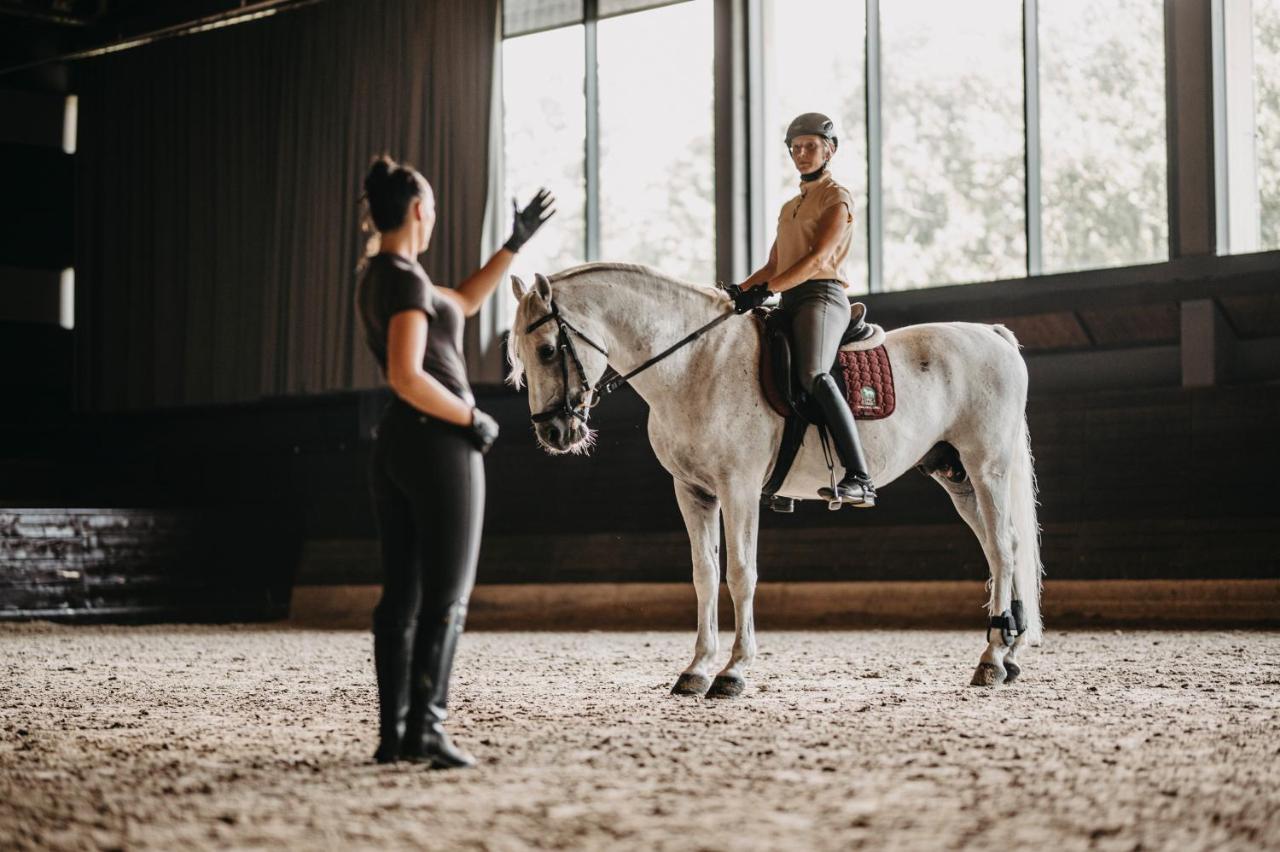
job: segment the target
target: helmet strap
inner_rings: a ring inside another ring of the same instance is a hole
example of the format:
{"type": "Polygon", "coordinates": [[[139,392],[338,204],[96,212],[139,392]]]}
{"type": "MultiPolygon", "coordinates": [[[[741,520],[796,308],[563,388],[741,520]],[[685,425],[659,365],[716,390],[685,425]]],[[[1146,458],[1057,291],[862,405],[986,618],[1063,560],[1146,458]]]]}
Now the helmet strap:
{"type": "Polygon", "coordinates": [[[802,173],[800,176],[802,182],[811,182],[821,177],[826,170],[830,160],[826,160],[817,170],[809,173],[802,173]]]}

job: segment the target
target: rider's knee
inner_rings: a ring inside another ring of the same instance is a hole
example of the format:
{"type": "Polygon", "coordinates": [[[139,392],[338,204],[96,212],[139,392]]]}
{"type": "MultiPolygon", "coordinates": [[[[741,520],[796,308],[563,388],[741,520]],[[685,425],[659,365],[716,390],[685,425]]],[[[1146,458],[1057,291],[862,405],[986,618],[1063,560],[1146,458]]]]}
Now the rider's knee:
{"type": "Polygon", "coordinates": [[[804,376],[805,386],[811,395],[817,393],[819,384],[824,384],[828,381],[833,381],[828,373],[824,371],[815,371],[808,375],[804,376]]]}

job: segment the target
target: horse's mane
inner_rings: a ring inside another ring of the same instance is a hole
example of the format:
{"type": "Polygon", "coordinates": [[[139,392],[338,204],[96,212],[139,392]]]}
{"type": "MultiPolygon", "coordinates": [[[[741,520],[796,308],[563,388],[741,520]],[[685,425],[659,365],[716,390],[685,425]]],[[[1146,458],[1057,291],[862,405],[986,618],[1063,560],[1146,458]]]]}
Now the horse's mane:
{"type": "Polygon", "coordinates": [[[553,283],[572,278],[592,272],[616,271],[637,273],[668,280],[675,280],[652,268],[642,264],[597,261],[583,264],[566,269],[548,276],[548,280],[553,283]]]}
{"type": "MultiPolygon", "coordinates": [[[[672,277],[643,264],[595,261],[568,268],[548,276],[548,281],[553,284],[568,282],[592,273],[609,272],[618,272],[647,277],[671,287],[696,292],[711,299],[721,299],[715,288],[672,277]]],[[[506,348],[511,371],[507,381],[517,388],[522,384],[524,366],[517,355],[513,339],[506,348]]],[[[523,323],[530,321],[524,315],[524,304],[517,309],[511,334],[512,338],[518,336],[523,323]]]]}
{"type": "Polygon", "coordinates": [[[620,272],[641,275],[659,280],[661,282],[699,291],[708,294],[715,294],[715,289],[706,285],[698,284],[682,279],[673,277],[646,265],[630,263],[597,261],[583,264],[563,270],[547,277],[552,284],[564,281],[569,281],[583,275],[599,272],[620,272]]]}

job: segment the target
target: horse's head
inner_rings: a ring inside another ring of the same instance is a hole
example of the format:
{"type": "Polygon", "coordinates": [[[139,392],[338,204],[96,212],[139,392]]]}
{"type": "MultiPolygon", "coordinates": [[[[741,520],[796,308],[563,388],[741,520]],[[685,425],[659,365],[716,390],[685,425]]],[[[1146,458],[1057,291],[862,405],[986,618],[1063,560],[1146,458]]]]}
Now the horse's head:
{"type": "Polygon", "coordinates": [[[512,368],[510,381],[517,386],[523,381],[527,383],[531,418],[537,440],[550,453],[586,453],[593,444],[595,432],[586,425],[590,410],[596,401],[593,389],[608,366],[604,351],[581,331],[583,318],[563,316],[554,300],[550,280],[536,273],[534,286],[528,289],[518,277],[512,276],[512,288],[519,303],[508,349],[512,368]]]}

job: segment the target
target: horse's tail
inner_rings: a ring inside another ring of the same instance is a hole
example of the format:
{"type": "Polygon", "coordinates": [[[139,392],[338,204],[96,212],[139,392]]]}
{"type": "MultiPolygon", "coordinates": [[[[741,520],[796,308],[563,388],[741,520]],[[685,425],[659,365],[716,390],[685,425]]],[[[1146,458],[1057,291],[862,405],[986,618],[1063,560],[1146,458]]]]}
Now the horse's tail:
{"type": "Polygon", "coordinates": [[[1042,567],[1040,544],[1040,528],[1037,518],[1037,486],[1028,428],[1024,417],[1014,450],[1010,473],[1010,508],[1016,538],[1014,576],[1017,596],[1021,599],[1027,627],[1027,641],[1033,646],[1041,643],[1043,629],[1040,606],[1042,567]]]}

